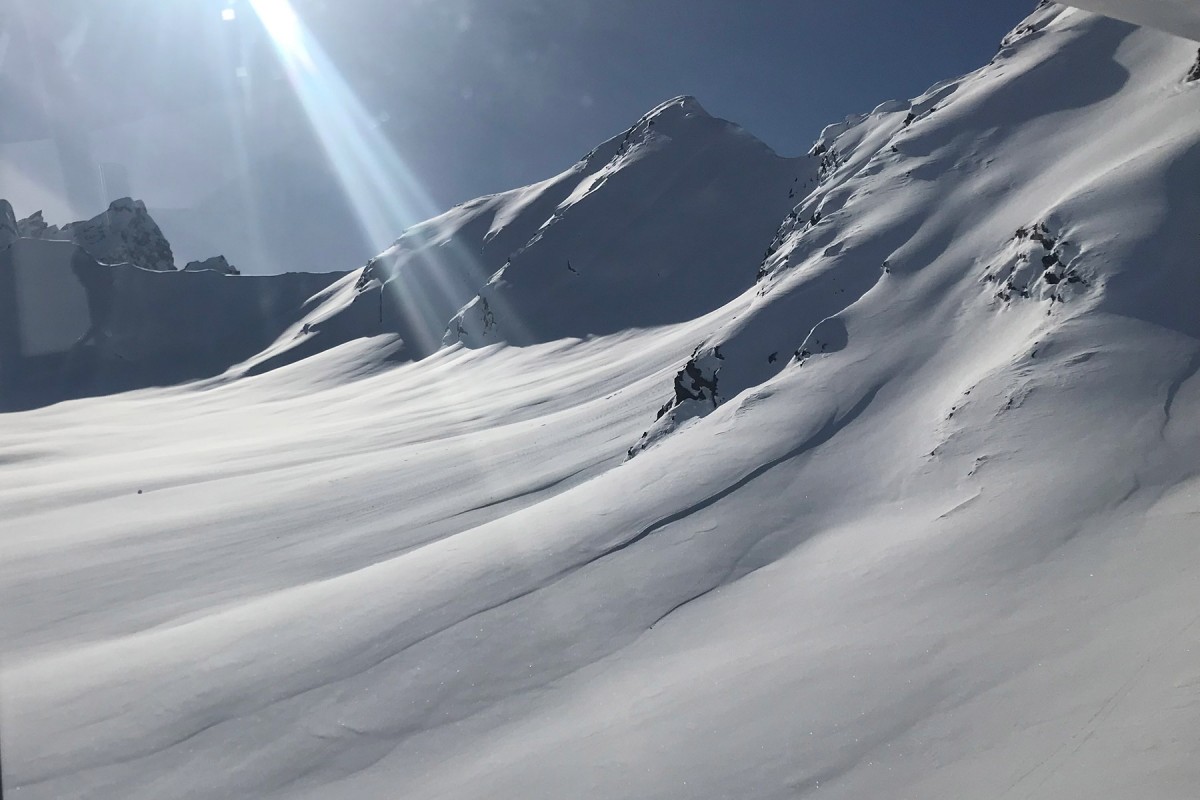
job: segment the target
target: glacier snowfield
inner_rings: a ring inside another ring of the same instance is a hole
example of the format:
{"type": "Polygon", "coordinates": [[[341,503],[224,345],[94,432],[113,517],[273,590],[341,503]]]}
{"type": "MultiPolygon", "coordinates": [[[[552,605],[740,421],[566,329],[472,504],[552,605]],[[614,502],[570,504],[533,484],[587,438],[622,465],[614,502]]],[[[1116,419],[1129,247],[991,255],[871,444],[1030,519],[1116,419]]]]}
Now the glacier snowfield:
{"type": "Polygon", "coordinates": [[[406,232],[372,263],[350,273],[252,277],[110,265],[69,241],[19,237],[0,256],[0,291],[11,299],[0,347],[0,727],[4,788],[12,798],[973,798],[1003,800],[1090,797],[1190,800],[1200,796],[1200,97],[1196,42],[1058,5],[1044,5],[1017,27],[988,66],[826,128],[808,156],[785,159],[689,97],[671,99],[552,179],[462,205],[406,232]]]}

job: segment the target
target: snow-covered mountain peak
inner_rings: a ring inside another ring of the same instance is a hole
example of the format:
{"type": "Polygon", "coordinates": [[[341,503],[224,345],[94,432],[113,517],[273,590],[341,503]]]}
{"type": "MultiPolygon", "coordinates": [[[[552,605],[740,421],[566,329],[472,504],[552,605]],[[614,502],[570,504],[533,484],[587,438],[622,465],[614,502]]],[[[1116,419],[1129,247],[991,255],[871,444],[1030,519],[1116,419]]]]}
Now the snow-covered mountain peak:
{"type": "MultiPolygon", "coordinates": [[[[107,264],[130,264],[144,269],[156,271],[173,271],[175,267],[171,246],[141,200],[122,198],[112,201],[104,212],[88,220],[68,223],[60,228],[46,223],[40,211],[15,222],[11,228],[18,238],[45,239],[73,242],[98,261],[107,264]]],[[[5,201],[1,201],[8,210],[7,215],[0,209],[0,227],[4,226],[4,220],[12,215],[12,207],[5,201]]]]}
{"type": "Polygon", "coordinates": [[[618,149],[619,153],[629,151],[640,142],[666,143],[680,139],[686,144],[688,138],[707,139],[711,137],[736,137],[744,140],[746,144],[773,154],[771,148],[735,123],[709,114],[694,96],[682,95],[663,102],[649,111],[625,132],[618,149]]]}
{"type": "MultiPolygon", "coordinates": [[[[897,304],[910,309],[929,303],[929,281],[940,287],[959,282],[964,310],[984,301],[995,311],[1040,308],[1042,332],[1092,308],[1143,308],[1138,314],[1191,336],[1200,335],[1190,299],[1165,287],[1185,283],[1194,269],[1181,249],[1188,214],[1197,214],[1195,191],[1174,190],[1170,205],[1151,199],[1131,204],[1143,180],[1176,183],[1174,176],[1194,173],[1194,130],[1188,121],[1197,95],[1177,90],[1193,51],[1191,44],[1116,21],[1048,3],[1017,27],[994,62],[968,75],[940,83],[910,102],[891,102],[826,128],[811,153],[819,160],[820,184],[793,209],[774,238],[760,272],[759,297],[772,298],[759,312],[738,314],[724,331],[706,337],[687,368],[709,372],[715,403],[670,399],[632,453],[662,440],[665,434],[752,387],[814,360],[849,358],[863,337],[855,329],[897,304]],[[1159,246],[1173,250],[1150,276],[1134,278],[1129,270],[1159,246]],[[1153,242],[1140,240],[1140,233],[1167,225],[1176,232],[1153,242]],[[1123,222],[1098,213],[1098,207],[1128,209],[1123,222]],[[985,197],[988,205],[964,215],[985,197]]],[[[915,319],[895,329],[911,336],[919,326],[915,319]]],[[[1004,317],[1021,330],[1020,313],[1004,317]]],[[[976,307],[963,318],[987,313],[976,307]]]]}
{"type": "Polygon", "coordinates": [[[446,340],[478,345],[501,341],[524,343],[567,337],[576,338],[679,321],[707,312],[751,285],[763,249],[779,219],[815,183],[816,163],[811,158],[785,159],[735,124],[708,115],[692,97],[669,99],[644,116],[619,139],[613,157],[605,163],[589,162],[571,191],[525,246],[501,263],[481,292],[452,322],[446,340]]]}
{"type": "Polygon", "coordinates": [[[657,128],[658,132],[673,133],[681,131],[688,124],[704,124],[716,121],[732,125],[733,123],[715,118],[706,111],[695,97],[688,95],[683,95],[668,100],[655,107],[641,117],[634,127],[641,125],[657,128]]]}
{"type": "Polygon", "coordinates": [[[653,108],[642,117],[647,120],[661,119],[671,116],[691,116],[710,117],[708,113],[693,95],[679,95],[663,102],[653,108]]]}
{"type": "Polygon", "coordinates": [[[826,129],[811,157],[784,160],[679,103],[544,182],[477,199],[416,226],[366,267],[347,274],[252,277],[101,265],[69,241],[20,240],[0,256],[0,404],[16,379],[58,381],[61,399],[141,387],[0,416],[1,547],[0,622],[5,788],[28,798],[540,798],[718,798],[1195,798],[1200,631],[1200,326],[1195,224],[1200,217],[1200,85],[1183,81],[1196,56],[1194,42],[1044,3],[982,69],[826,129]]]}
{"type": "Polygon", "coordinates": [[[157,224],[151,217],[143,201],[130,198],[121,198],[111,202],[107,210],[90,220],[71,223],[49,237],[74,241],[102,263],[129,263],[147,269],[158,271],[170,271],[175,269],[174,258],[170,246],[157,224]]]}
{"type": "Polygon", "coordinates": [[[327,343],[348,336],[388,332],[400,335],[411,358],[426,355],[447,344],[529,343],[567,337],[580,338],[687,319],[711,310],[751,285],[765,245],[783,215],[815,182],[815,159],[784,159],[735,124],[709,116],[694,98],[680,97],[662,103],[557,176],[529,186],[472,200],[408,230],[360,271],[352,290],[332,293],[301,326],[308,336],[322,336],[327,343]]]}

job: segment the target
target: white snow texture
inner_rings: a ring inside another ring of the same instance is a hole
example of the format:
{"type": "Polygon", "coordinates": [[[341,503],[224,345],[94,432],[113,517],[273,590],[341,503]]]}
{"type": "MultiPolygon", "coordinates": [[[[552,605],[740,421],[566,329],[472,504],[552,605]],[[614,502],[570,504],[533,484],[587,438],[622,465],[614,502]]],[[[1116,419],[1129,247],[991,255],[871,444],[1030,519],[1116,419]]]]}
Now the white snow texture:
{"type": "Polygon", "coordinates": [[[667,102],[556,178],[465,204],[412,229],[362,270],[334,275],[236,276],[216,267],[160,273],[159,249],[88,251],[101,237],[43,235],[0,205],[0,475],[0,733],[4,787],[12,798],[754,798],[1193,799],[1200,789],[1200,249],[1200,82],[1186,79],[1197,58],[1195,42],[1083,11],[1043,3],[981,70],[827,128],[808,156],[787,160],[686,97],[667,102]]]}

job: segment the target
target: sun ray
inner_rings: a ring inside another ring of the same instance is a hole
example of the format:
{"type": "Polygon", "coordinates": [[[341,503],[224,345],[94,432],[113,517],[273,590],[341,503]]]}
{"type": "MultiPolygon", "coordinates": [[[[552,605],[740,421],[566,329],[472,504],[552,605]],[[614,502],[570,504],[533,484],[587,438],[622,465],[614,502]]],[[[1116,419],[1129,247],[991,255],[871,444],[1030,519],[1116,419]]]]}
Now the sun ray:
{"type": "MultiPolygon", "coordinates": [[[[308,119],[333,168],[368,240],[378,247],[390,243],[401,230],[439,213],[437,206],[379,128],[376,117],[370,114],[297,14],[289,0],[250,0],[250,5],[268,35],[277,56],[308,119]]],[[[468,297],[480,288],[495,269],[480,263],[478,256],[462,247],[452,245],[444,249],[431,273],[446,297],[462,297],[461,281],[472,284],[468,297]]],[[[429,320],[420,298],[405,291],[408,282],[391,275],[389,299],[426,341],[418,343],[424,349],[436,348],[448,320],[429,320]]]]}

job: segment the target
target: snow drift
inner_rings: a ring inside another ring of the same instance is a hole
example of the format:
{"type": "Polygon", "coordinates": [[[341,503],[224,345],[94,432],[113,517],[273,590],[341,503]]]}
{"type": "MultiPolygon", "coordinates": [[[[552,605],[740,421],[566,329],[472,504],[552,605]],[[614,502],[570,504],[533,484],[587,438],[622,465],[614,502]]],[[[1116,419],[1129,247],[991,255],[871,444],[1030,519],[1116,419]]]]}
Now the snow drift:
{"type": "Polygon", "coordinates": [[[1072,0],[1071,5],[1160,30],[1180,36],[1200,41],[1200,7],[1190,0],[1072,0]]]}
{"type": "MultiPolygon", "coordinates": [[[[0,416],[1,613],[4,782],[22,797],[614,797],[1191,798],[1200,782],[1193,737],[1199,717],[1200,328],[1194,223],[1200,216],[1200,84],[1188,81],[1195,43],[1061,6],[1042,5],[979,71],[826,128],[807,158],[782,160],[685,99],[672,101],[556,179],[463,206],[409,232],[382,258],[310,295],[284,331],[217,381],[83,399],[0,416]],[[389,309],[388,293],[409,281],[454,319],[444,346],[398,344],[438,326],[389,309]],[[339,344],[301,358],[293,343],[316,331],[339,344]],[[381,314],[414,329],[375,337],[381,314]]],[[[234,275],[136,272],[129,285],[193,279],[235,293],[256,285],[234,275]]],[[[41,331],[57,348],[79,329],[41,331]]],[[[57,302],[86,303],[86,288],[57,302]]]]}

